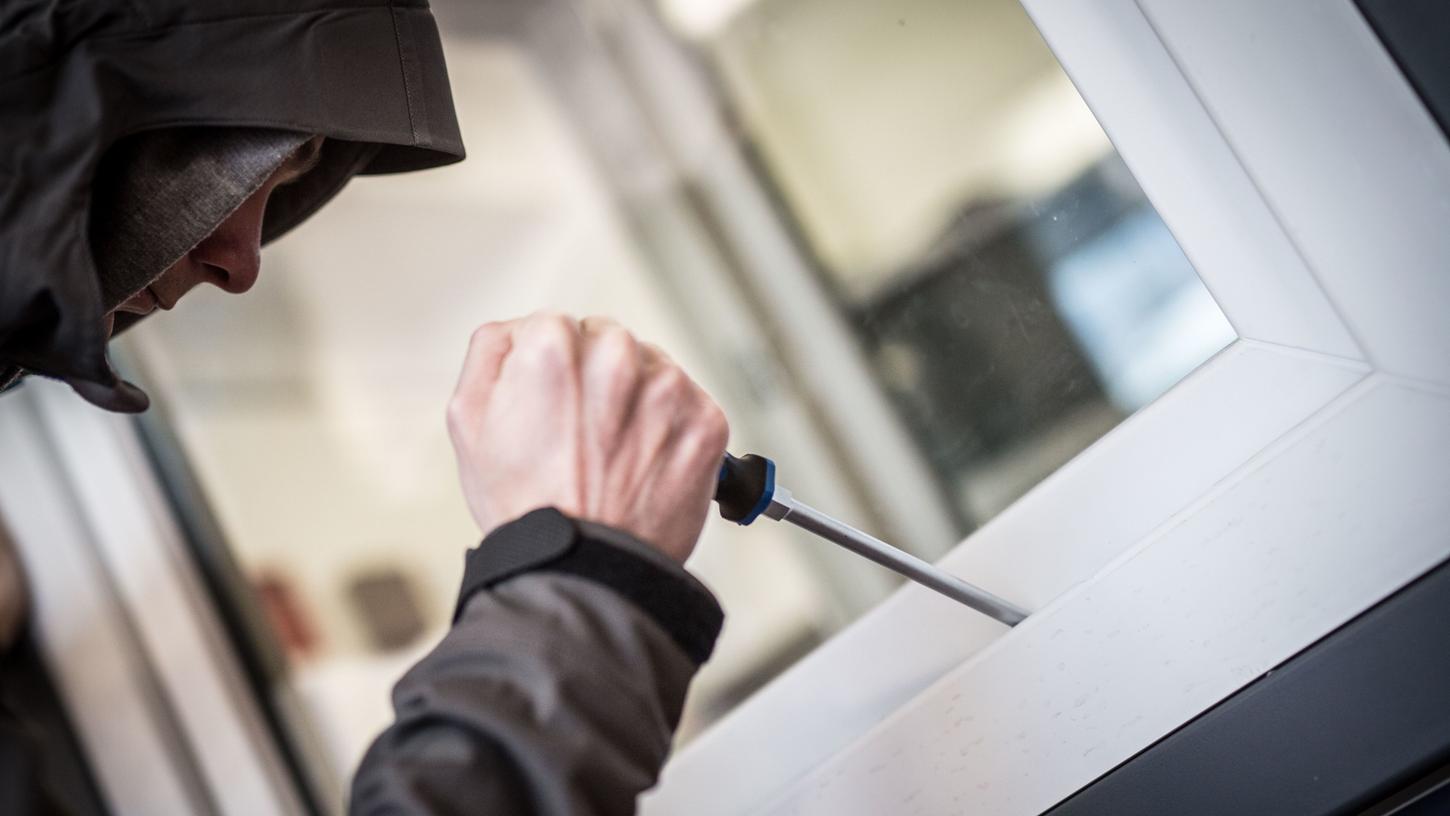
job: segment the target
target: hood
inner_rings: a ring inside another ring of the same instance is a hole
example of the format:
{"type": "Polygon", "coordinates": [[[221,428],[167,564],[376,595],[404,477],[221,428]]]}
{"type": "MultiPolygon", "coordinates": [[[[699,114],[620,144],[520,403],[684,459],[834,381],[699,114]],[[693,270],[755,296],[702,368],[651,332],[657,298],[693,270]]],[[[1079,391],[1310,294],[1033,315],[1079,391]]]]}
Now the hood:
{"type": "Polygon", "coordinates": [[[90,401],[109,406],[145,404],[138,390],[118,378],[106,358],[104,318],[108,301],[88,237],[96,170],[111,147],[132,134],[177,127],[258,128],[291,131],[356,146],[344,154],[348,172],[317,175],[321,189],[301,189],[268,204],[263,238],[272,241],[312,214],[354,173],[375,174],[416,170],[455,162],[464,155],[436,26],[425,0],[207,0],[89,0],[85,3],[61,3],[54,0],[9,0],[0,6],[0,216],[0,388],[26,371],[66,380],[90,401]]]}

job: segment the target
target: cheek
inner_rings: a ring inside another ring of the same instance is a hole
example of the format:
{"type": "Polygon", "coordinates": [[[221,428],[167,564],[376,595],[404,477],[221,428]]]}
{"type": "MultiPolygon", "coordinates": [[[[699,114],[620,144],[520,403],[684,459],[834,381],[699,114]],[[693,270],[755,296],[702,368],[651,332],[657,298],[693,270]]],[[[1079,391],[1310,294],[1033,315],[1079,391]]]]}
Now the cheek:
{"type": "Polygon", "coordinates": [[[151,289],[169,302],[205,280],[204,265],[193,259],[195,255],[201,248],[200,244],[196,249],[173,264],[151,285],[151,289]]]}
{"type": "Polygon", "coordinates": [[[253,194],[217,227],[197,249],[214,254],[222,253],[238,262],[254,260],[260,253],[261,232],[267,203],[273,185],[267,184],[253,194]]]}

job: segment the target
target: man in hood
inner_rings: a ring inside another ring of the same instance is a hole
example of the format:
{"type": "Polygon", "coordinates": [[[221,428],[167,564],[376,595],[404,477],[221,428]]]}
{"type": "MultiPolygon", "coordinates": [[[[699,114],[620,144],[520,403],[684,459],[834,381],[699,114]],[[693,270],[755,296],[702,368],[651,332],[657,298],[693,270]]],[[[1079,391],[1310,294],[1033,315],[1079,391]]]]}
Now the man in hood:
{"type": "MultiPolygon", "coordinates": [[[[718,408],[671,360],[609,321],[541,315],[479,327],[471,340],[447,419],[464,495],[486,538],[469,552],[452,630],[399,684],[393,696],[398,720],[377,739],[355,776],[350,809],[358,813],[626,814],[657,777],[691,677],[713,648],[723,617],[711,594],[682,568],[703,524],[728,429],[718,408]]],[[[144,411],[147,395],[116,375],[106,358],[106,341],[157,309],[169,309],[201,283],[244,294],[260,275],[259,247],[305,220],[357,174],[409,171],[455,162],[463,155],[437,32],[425,0],[299,0],[280,5],[262,0],[101,0],[85,4],[8,0],[0,5],[0,389],[37,375],[64,380],[83,398],[109,411],[144,411]]],[[[54,812],[63,798],[36,782],[0,793],[6,812],[54,812]]],[[[36,760],[0,722],[0,779],[40,779],[4,765],[36,760]]]]}

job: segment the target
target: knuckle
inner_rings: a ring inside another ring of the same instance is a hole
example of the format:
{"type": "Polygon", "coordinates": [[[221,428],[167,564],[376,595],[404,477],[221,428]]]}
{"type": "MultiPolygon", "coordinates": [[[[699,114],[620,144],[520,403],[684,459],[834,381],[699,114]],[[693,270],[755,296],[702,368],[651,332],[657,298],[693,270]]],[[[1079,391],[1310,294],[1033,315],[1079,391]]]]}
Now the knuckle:
{"type": "Polygon", "coordinates": [[[702,456],[709,458],[718,458],[725,448],[728,441],[728,424],[724,421],[723,414],[716,414],[707,413],[697,419],[692,436],[698,440],[699,452],[702,456]]]}
{"type": "Polygon", "coordinates": [[[556,348],[563,349],[571,345],[575,332],[575,326],[572,322],[560,315],[552,315],[541,323],[540,330],[541,337],[544,342],[556,348]]]}
{"type": "Polygon", "coordinates": [[[679,437],[679,451],[687,460],[694,463],[715,462],[724,452],[728,439],[728,424],[722,411],[712,403],[704,403],[698,408],[690,412],[679,437]]]}
{"type": "Polygon", "coordinates": [[[502,324],[495,322],[488,322],[480,325],[473,330],[470,336],[470,345],[476,345],[489,342],[496,338],[502,328],[502,324]]]}
{"type": "Polygon", "coordinates": [[[678,440],[677,445],[679,453],[687,462],[698,462],[708,457],[708,448],[707,441],[701,433],[686,433],[678,440]]]}
{"type": "Polygon", "coordinates": [[[717,444],[722,450],[727,443],[729,436],[729,422],[723,410],[716,404],[712,402],[707,406],[702,422],[709,439],[713,445],[717,444]]]}
{"type": "Polygon", "coordinates": [[[471,412],[467,403],[462,399],[456,396],[448,402],[445,412],[445,424],[451,436],[457,437],[461,435],[468,422],[471,412]]]}
{"type": "Polygon", "coordinates": [[[653,369],[661,369],[669,366],[673,364],[668,355],[657,345],[651,342],[645,341],[641,341],[639,344],[642,357],[647,361],[649,366],[653,369]]]}
{"type": "Polygon", "coordinates": [[[531,325],[530,330],[523,339],[519,351],[539,362],[562,363],[570,358],[573,345],[572,327],[563,321],[550,318],[540,320],[531,325]]]}
{"type": "Polygon", "coordinates": [[[683,378],[681,373],[671,367],[666,367],[654,371],[648,378],[648,391],[653,401],[660,403],[673,403],[681,390],[683,378]]]}
{"type": "Polygon", "coordinates": [[[554,311],[541,311],[531,317],[530,322],[533,327],[546,331],[560,331],[575,324],[574,321],[563,313],[554,311]]]}
{"type": "Polygon", "coordinates": [[[609,323],[601,330],[600,337],[601,341],[616,344],[633,349],[637,347],[638,342],[630,331],[616,323],[609,323]]]}
{"type": "Polygon", "coordinates": [[[614,329],[622,329],[621,325],[616,321],[608,316],[595,314],[586,316],[580,320],[581,328],[602,332],[614,329]]]}
{"type": "Polygon", "coordinates": [[[658,376],[658,381],[663,392],[670,397],[678,398],[687,394],[691,384],[689,378],[679,367],[671,365],[662,369],[658,376]]]}
{"type": "Polygon", "coordinates": [[[510,329],[506,322],[490,321],[477,326],[471,333],[469,339],[469,348],[470,352],[489,346],[497,345],[509,335],[510,329]]]}
{"type": "Polygon", "coordinates": [[[637,353],[636,342],[632,335],[621,327],[613,326],[602,330],[595,343],[594,353],[603,364],[614,367],[632,366],[636,362],[637,353]]]}
{"type": "Polygon", "coordinates": [[[562,312],[549,311],[541,315],[541,319],[544,324],[556,330],[562,331],[571,330],[577,326],[577,321],[562,312]]]}

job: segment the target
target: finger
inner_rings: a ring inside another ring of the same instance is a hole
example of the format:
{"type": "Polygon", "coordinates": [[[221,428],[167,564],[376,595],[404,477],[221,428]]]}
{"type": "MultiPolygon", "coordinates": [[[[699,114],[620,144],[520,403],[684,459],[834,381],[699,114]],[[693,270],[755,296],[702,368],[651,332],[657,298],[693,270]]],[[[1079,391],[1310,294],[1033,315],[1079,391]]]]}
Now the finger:
{"type": "Polygon", "coordinates": [[[688,410],[692,383],[680,368],[671,365],[663,367],[642,380],[636,409],[632,415],[628,430],[632,478],[637,482],[644,481],[645,471],[662,467],[669,461],[668,450],[673,444],[685,420],[684,411],[688,410]]]}
{"type": "MultiPolygon", "coordinates": [[[[664,480],[674,486],[675,505],[685,517],[698,512],[701,517],[708,513],[709,503],[717,491],[721,460],[726,448],[728,429],[723,417],[712,405],[697,409],[695,415],[674,441],[668,453],[669,460],[664,465],[664,480]]],[[[680,556],[689,554],[687,548],[680,556]]]]}
{"type": "Polygon", "coordinates": [[[645,367],[645,353],[640,342],[622,324],[606,316],[592,315],[580,320],[581,335],[584,343],[584,363],[587,398],[592,402],[602,401],[601,406],[610,405],[617,408],[621,396],[628,395],[632,398],[631,392],[636,390],[645,367]]]}
{"type": "Polygon", "coordinates": [[[586,340],[609,330],[617,328],[623,329],[622,325],[617,321],[607,316],[597,315],[590,315],[580,320],[581,333],[586,340]]]}
{"type": "Polygon", "coordinates": [[[646,375],[653,375],[669,367],[675,366],[673,359],[660,347],[653,343],[641,341],[639,345],[643,363],[643,369],[646,375]]]}
{"type": "Polygon", "coordinates": [[[723,409],[710,394],[697,384],[695,389],[697,406],[696,415],[696,426],[703,437],[706,450],[704,459],[711,465],[712,471],[717,470],[718,463],[722,460],[729,441],[730,427],[728,419],[723,409]]]}
{"type": "Polygon", "coordinates": [[[723,411],[708,393],[697,385],[692,384],[689,407],[684,410],[684,417],[679,431],[671,446],[672,464],[681,469],[675,472],[690,478],[708,476],[712,480],[717,472],[727,446],[729,435],[729,425],[723,411]]]}
{"type": "Polygon", "coordinates": [[[578,462],[580,437],[578,430],[580,404],[579,329],[577,321],[560,314],[538,313],[523,319],[512,329],[513,346],[502,367],[494,397],[488,406],[490,420],[497,427],[510,429],[520,450],[536,449],[547,453],[553,465],[572,472],[578,462]]]}
{"type": "Polygon", "coordinates": [[[544,385],[550,388],[573,391],[578,378],[580,335],[578,321],[558,313],[538,312],[518,321],[512,328],[512,350],[504,362],[501,377],[508,378],[511,374],[528,379],[541,379],[544,385]]]}
{"type": "Polygon", "coordinates": [[[633,410],[640,383],[643,357],[638,341],[626,330],[616,322],[600,319],[587,319],[581,325],[585,338],[583,382],[585,406],[593,430],[597,431],[605,453],[612,452],[614,439],[625,424],[633,410]]]}
{"type": "Polygon", "coordinates": [[[590,474],[591,482],[601,488],[594,494],[602,500],[609,496],[632,495],[643,488],[639,480],[645,471],[636,466],[646,454],[640,448],[642,439],[636,417],[643,381],[644,356],[638,341],[620,325],[611,321],[598,320],[589,322],[584,375],[584,391],[585,437],[589,452],[583,459],[598,464],[590,474]]]}
{"type": "Polygon", "coordinates": [[[504,361],[512,347],[512,331],[515,321],[488,322],[475,329],[470,338],[454,396],[455,401],[471,406],[485,404],[489,392],[496,381],[504,361]]]}

